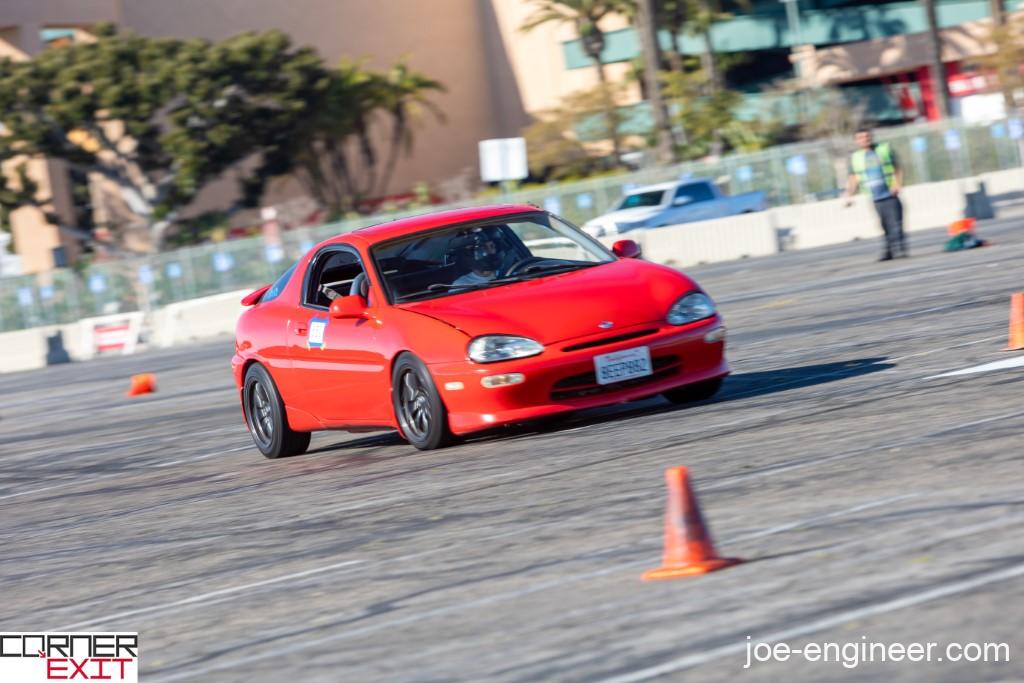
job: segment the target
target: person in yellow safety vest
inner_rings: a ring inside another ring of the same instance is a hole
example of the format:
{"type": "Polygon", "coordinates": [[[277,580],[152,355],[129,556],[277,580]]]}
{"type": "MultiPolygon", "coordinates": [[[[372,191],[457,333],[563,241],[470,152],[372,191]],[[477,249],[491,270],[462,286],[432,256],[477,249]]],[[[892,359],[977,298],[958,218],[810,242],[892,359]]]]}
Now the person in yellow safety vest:
{"type": "Polygon", "coordinates": [[[858,189],[863,193],[871,196],[884,232],[882,261],[909,256],[903,228],[903,207],[899,195],[902,185],[902,169],[889,143],[875,143],[870,129],[862,128],[856,134],[857,149],[850,157],[847,187],[847,207],[851,204],[858,189]]]}

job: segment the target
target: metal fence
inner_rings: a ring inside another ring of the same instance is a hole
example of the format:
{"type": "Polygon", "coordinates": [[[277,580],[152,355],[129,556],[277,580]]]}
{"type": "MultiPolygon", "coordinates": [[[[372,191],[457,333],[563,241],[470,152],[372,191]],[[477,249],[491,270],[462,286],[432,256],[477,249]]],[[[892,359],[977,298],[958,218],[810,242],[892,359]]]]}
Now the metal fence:
{"type": "MultiPolygon", "coordinates": [[[[268,283],[317,242],[358,227],[423,211],[387,214],[285,232],[282,245],[267,245],[259,236],[175,250],[147,257],[96,264],[80,272],[64,269],[36,275],[0,279],[0,331],[72,322],[84,317],[155,308],[166,304],[268,283]]],[[[839,194],[844,180],[845,157],[852,148],[849,139],[839,139],[780,146],[759,153],[731,155],[712,162],[694,162],[480,198],[458,204],[462,206],[496,202],[533,203],[579,224],[610,209],[624,194],[637,186],[690,175],[714,178],[733,193],[759,190],[767,193],[773,206],[831,198],[839,194]]],[[[982,126],[968,126],[956,121],[878,130],[877,139],[889,141],[904,165],[906,184],[944,180],[1022,166],[1024,155],[1024,120],[1009,119],[982,126]]]]}

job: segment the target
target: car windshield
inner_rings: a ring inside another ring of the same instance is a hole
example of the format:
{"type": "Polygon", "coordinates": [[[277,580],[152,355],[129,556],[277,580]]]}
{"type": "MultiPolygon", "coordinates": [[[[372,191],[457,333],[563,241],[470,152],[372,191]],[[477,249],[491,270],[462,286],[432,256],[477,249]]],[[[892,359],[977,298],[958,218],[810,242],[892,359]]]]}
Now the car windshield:
{"type": "Polygon", "coordinates": [[[454,226],[413,235],[372,248],[373,258],[392,302],[398,303],[430,299],[564,273],[613,261],[614,257],[597,242],[549,214],[539,213],[498,218],[491,222],[454,226]]]}
{"type": "Polygon", "coordinates": [[[657,206],[661,205],[665,195],[665,191],[649,191],[647,192],[641,192],[625,196],[617,208],[622,209],[657,206]]]}

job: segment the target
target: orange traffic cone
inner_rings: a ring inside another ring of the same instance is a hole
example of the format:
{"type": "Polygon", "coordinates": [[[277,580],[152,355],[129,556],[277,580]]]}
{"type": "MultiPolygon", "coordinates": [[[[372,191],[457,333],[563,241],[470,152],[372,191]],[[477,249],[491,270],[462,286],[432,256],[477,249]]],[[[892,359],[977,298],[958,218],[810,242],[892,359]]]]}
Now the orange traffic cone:
{"type": "Polygon", "coordinates": [[[963,218],[952,222],[948,227],[948,234],[951,236],[955,236],[963,232],[973,232],[976,221],[974,218],[963,218]]]}
{"type": "Polygon", "coordinates": [[[156,392],[156,384],[155,375],[151,373],[135,374],[131,378],[131,385],[127,393],[129,397],[152,393],[156,392]]]}
{"type": "Polygon", "coordinates": [[[1009,341],[1008,346],[1003,350],[1024,350],[1024,293],[1014,293],[1011,297],[1009,333],[1009,341]]]}
{"type": "Polygon", "coordinates": [[[703,574],[742,562],[740,559],[719,557],[704,521],[695,495],[690,486],[688,469],[684,467],[672,467],[665,470],[668,493],[665,518],[663,563],[661,567],[645,572],[642,577],[646,581],[703,574]]]}

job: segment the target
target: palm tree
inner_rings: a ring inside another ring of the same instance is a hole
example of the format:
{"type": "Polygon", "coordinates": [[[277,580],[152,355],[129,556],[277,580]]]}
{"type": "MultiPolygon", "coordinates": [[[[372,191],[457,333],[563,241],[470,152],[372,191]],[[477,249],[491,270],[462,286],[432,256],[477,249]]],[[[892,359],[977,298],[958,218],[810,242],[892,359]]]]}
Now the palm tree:
{"type": "Polygon", "coordinates": [[[928,26],[930,48],[931,74],[933,87],[941,118],[947,118],[950,111],[948,90],[945,69],[942,61],[941,50],[941,38],[937,20],[935,0],[923,0],[928,26]]]}
{"type": "MultiPolygon", "coordinates": [[[[626,12],[632,4],[631,0],[530,0],[536,9],[519,28],[523,31],[530,31],[542,25],[552,23],[569,23],[574,26],[583,46],[583,51],[592,62],[597,70],[599,81],[607,96],[606,111],[611,119],[616,105],[611,96],[604,64],[600,58],[606,44],[605,35],[599,24],[609,14],[626,12]]],[[[615,161],[618,165],[621,152],[621,136],[613,125],[611,136],[615,161]]]]}

